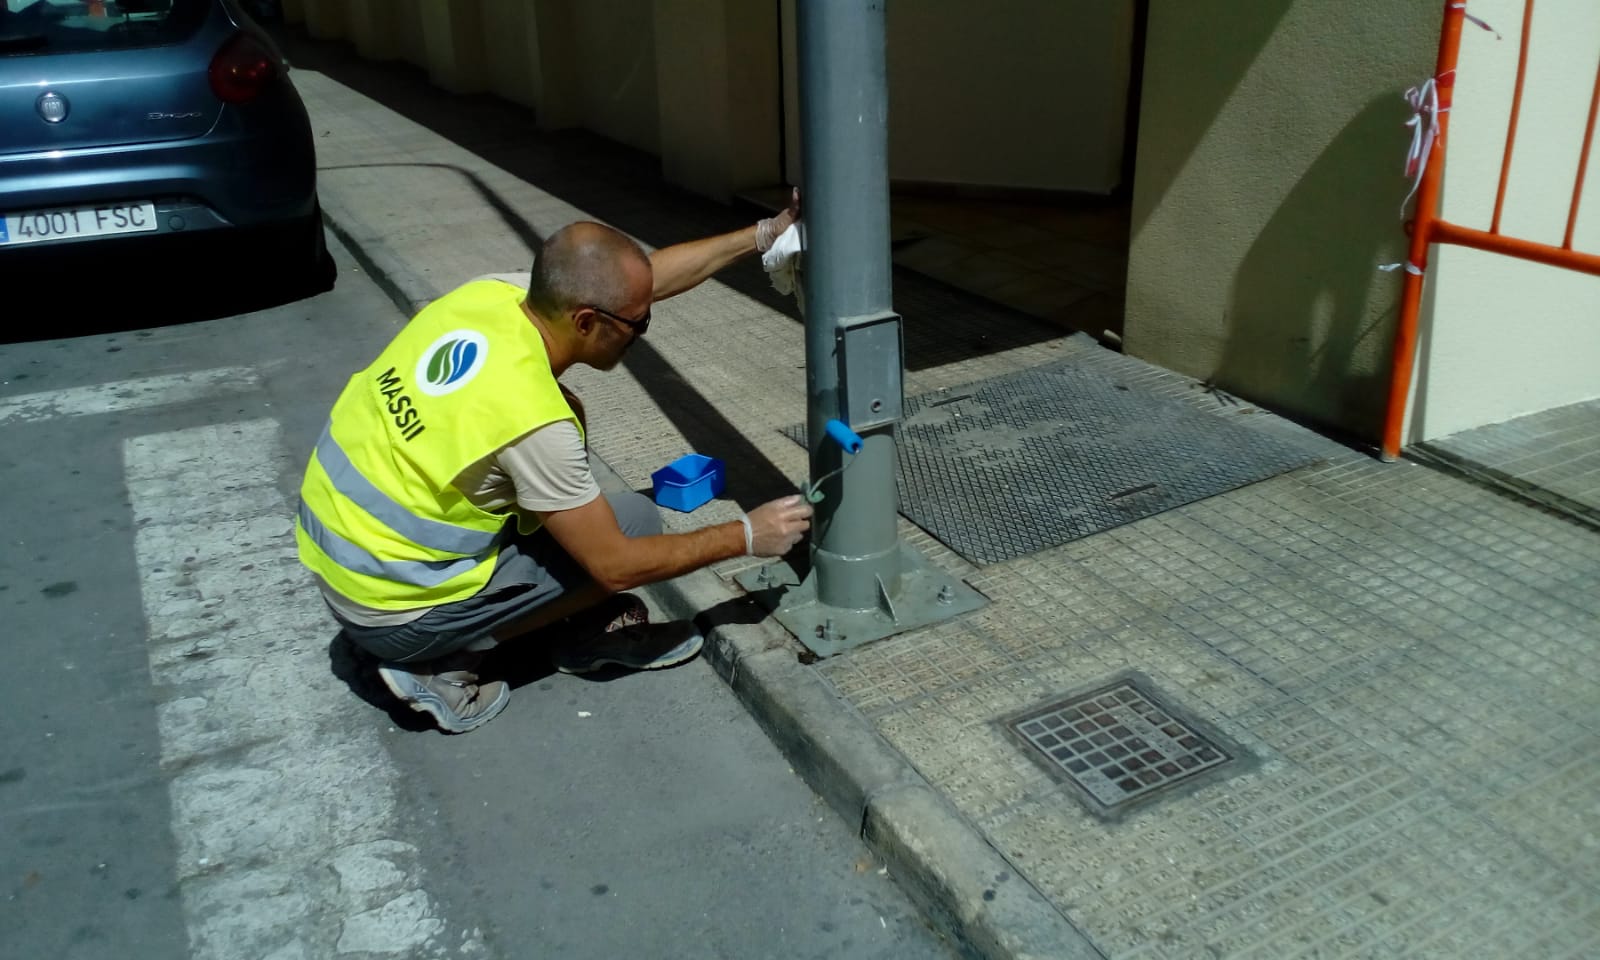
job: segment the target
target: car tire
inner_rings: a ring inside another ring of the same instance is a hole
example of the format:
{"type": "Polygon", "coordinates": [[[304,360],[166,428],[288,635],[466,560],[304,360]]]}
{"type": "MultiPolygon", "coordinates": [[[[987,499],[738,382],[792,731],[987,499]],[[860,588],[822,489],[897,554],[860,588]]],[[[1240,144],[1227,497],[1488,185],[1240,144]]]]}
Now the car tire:
{"type": "Polygon", "coordinates": [[[327,244],[325,228],[319,203],[314,202],[312,212],[305,218],[270,228],[262,237],[264,258],[280,281],[299,296],[311,296],[332,289],[336,275],[336,268],[327,244]]]}
{"type": "Polygon", "coordinates": [[[312,213],[305,225],[304,230],[307,235],[302,237],[302,243],[309,245],[310,254],[306,275],[313,292],[324,292],[333,288],[336,282],[337,268],[327,244],[326,230],[319,201],[314,204],[312,213]]]}

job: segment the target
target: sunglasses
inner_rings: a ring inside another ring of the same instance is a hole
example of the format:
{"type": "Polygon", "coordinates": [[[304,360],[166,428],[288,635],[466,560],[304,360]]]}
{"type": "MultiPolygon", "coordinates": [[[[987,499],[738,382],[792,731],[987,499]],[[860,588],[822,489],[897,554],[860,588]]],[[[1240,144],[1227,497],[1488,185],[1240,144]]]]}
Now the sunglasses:
{"type": "Polygon", "coordinates": [[[651,314],[648,310],[643,317],[637,320],[631,320],[594,305],[590,304],[585,306],[597,313],[621,324],[630,329],[635,336],[642,336],[647,332],[651,319],[651,314]]]}

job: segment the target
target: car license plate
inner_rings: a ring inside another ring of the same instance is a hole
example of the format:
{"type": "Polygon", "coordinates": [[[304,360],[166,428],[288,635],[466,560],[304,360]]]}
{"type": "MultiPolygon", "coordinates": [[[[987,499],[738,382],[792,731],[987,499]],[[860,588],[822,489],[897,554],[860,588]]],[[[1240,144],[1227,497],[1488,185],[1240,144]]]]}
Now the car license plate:
{"type": "Polygon", "coordinates": [[[158,227],[154,203],[129,203],[9,213],[0,218],[0,246],[156,231],[158,227]]]}

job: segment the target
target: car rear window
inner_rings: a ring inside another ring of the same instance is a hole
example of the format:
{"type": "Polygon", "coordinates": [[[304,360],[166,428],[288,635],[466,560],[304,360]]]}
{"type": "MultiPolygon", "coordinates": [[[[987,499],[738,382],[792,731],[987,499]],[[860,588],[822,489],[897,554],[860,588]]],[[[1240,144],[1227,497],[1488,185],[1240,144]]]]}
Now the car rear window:
{"type": "Polygon", "coordinates": [[[124,49],[168,45],[189,38],[204,20],[211,0],[0,0],[0,57],[124,49]]]}

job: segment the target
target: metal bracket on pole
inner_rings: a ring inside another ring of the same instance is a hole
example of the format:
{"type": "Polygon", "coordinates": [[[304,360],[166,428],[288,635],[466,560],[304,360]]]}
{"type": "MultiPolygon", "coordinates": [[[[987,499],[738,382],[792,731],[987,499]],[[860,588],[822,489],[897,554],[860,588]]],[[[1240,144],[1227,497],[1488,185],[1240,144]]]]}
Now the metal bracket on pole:
{"type": "Polygon", "coordinates": [[[901,317],[897,313],[887,311],[871,315],[840,319],[835,334],[840,399],[839,404],[845,423],[857,432],[894,423],[901,419],[903,406],[903,341],[901,317]]]}

